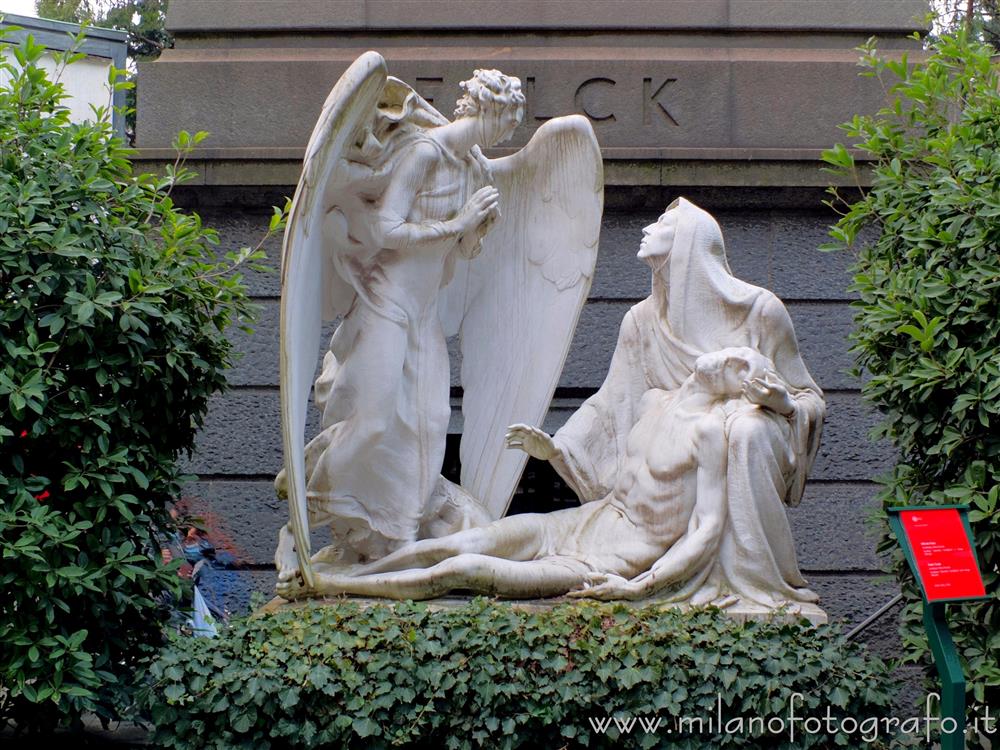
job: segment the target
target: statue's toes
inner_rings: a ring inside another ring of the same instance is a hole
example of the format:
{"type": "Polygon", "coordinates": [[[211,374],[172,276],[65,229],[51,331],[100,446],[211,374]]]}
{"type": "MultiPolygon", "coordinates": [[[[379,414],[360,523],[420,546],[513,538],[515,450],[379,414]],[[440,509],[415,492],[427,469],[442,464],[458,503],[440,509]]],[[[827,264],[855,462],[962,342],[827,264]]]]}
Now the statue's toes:
{"type": "Polygon", "coordinates": [[[290,601],[302,595],[303,589],[295,578],[294,580],[282,582],[280,579],[276,587],[276,593],[281,597],[290,601]]]}
{"type": "Polygon", "coordinates": [[[287,584],[298,579],[299,575],[299,571],[297,567],[283,567],[279,569],[278,576],[278,584],[281,585],[287,584]]]}
{"type": "Polygon", "coordinates": [[[740,597],[735,595],[729,594],[717,598],[711,602],[711,605],[723,609],[728,609],[740,603],[740,597]]]}

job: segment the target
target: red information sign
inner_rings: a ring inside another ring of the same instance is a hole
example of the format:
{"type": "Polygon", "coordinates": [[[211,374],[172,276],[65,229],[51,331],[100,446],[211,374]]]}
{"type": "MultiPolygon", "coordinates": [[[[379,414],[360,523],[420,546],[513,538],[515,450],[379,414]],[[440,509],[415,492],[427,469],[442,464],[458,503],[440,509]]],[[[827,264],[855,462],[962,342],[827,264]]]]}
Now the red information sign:
{"type": "Polygon", "coordinates": [[[917,510],[904,510],[900,512],[900,519],[915,560],[923,590],[929,602],[984,597],[985,588],[976,560],[972,544],[959,511],[953,508],[929,508],[917,510]]]}

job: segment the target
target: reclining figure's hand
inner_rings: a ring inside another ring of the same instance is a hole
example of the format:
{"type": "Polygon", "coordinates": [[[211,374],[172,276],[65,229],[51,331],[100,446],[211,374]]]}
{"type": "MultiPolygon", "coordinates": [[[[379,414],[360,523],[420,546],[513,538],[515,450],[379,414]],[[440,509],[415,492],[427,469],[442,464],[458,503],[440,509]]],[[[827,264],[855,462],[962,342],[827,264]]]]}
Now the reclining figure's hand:
{"type": "Polygon", "coordinates": [[[592,573],[581,588],[568,592],[567,596],[573,598],[591,598],[605,601],[620,600],[637,600],[643,598],[647,595],[647,588],[634,580],[630,581],[618,575],[601,573],[592,573]]]}

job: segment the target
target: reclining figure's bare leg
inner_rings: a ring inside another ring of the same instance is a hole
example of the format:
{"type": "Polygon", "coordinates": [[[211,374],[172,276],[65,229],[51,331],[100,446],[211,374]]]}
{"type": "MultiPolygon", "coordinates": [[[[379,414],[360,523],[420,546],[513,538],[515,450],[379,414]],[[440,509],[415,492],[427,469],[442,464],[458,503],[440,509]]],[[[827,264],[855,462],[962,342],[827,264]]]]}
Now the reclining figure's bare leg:
{"type": "MultiPolygon", "coordinates": [[[[577,571],[566,565],[543,560],[513,561],[480,554],[459,554],[428,568],[364,575],[351,575],[315,571],[316,587],[315,592],[324,595],[349,595],[403,599],[426,599],[438,597],[454,590],[469,590],[482,593],[514,598],[536,598],[557,596],[581,587],[588,578],[587,570],[582,566],[577,571]]],[[[299,583],[294,579],[286,583],[278,583],[278,594],[292,600],[303,593],[299,583]]]]}
{"type": "Polygon", "coordinates": [[[431,567],[447,559],[466,554],[484,555],[516,561],[527,561],[535,559],[539,554],[543,538],[543,516],[539,514],[524,514],[505,518],[484,527],[465,530],[436,539],[423,540],[408,544],[383,558],[368,564],[351,569],[350,574],[356,576],[431,567]]]}

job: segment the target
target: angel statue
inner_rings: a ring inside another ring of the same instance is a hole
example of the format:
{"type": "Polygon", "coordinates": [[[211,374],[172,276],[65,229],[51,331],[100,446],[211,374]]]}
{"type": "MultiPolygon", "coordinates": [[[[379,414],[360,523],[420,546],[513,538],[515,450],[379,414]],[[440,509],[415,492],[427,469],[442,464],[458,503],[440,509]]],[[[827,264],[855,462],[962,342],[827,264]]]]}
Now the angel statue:
{"type": "Polygon", "coordinates": [[[285,467],[275,480],[279,495],[287,495],[291,521],[281,530],[275,558],[281,586],[301,578],[300,594],[314,589],[313,561],[335,560],[343,564],[375,560],[408,543],[491,521],[504,515],[527,456],[505,451],[504,428],[513,421],[540,422],[550,402],[592,275],[596,256],[603,197],[602,159],[590,124],[583,116],[558,117],[541,126],[523,149],[505,158],[487,159],[480,150],[508,139],[522,118],[525,100],[518,79],[493,70],[475,70],[450,122],[404,82],[388,76],[384,58],[369,51],[353,62],[331,91],[311,137],[283,241],[280,338],[280,396],[285,467]],[[450,366],[446,338],[460,335],[463,426],[461,487],[441,477],[450,413],[450,366]],[[304,447],[306,413],[322,322],[340,318],[313,392],[321,416],[319,433],[304,447]],[[311,559],[309,530],[328,525],[333,542],[311,559]]]}

